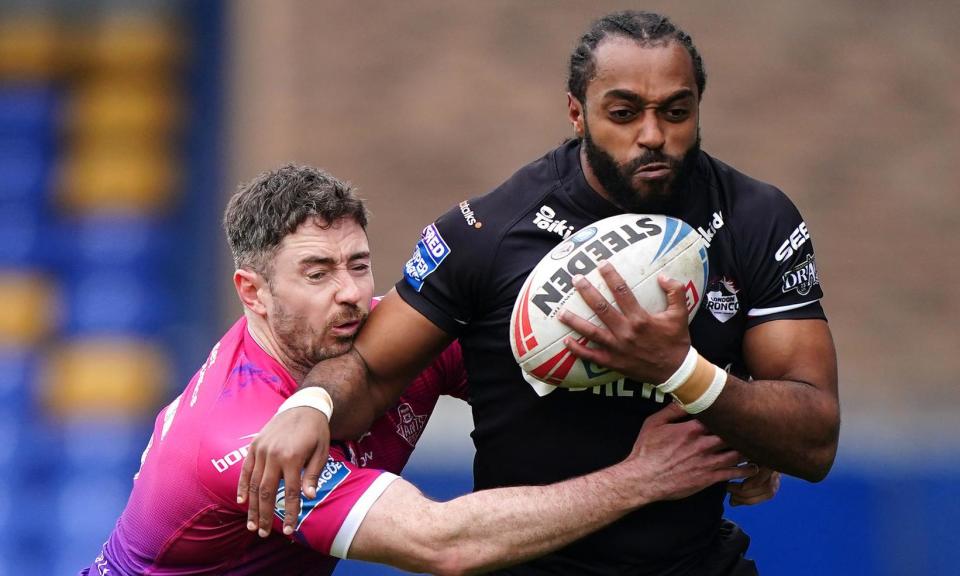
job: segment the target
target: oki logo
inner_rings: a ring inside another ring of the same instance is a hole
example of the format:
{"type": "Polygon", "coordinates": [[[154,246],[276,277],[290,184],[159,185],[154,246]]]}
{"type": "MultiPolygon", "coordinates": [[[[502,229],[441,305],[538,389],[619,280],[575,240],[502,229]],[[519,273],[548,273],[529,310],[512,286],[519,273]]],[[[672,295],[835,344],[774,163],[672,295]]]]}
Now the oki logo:
{"type": "Polygon", "coordinates": [[[797,228],[793,230],[788,238],[779,247],[775,254],[775,261],[781,262],[792,256],[796,250],[797,250],[810,239],[810,235],[807,229],[805,222],[801,222],[797,228]]]}
{"type": "Polygon", "coordinates": [[[539,229],[558,234],[561,238],[566,238],[573,232],[574,227],[567,224],[567,220],[556,220],[556,214],[555,210],[548,206],[542,205],[532,221],[539,229]]]}

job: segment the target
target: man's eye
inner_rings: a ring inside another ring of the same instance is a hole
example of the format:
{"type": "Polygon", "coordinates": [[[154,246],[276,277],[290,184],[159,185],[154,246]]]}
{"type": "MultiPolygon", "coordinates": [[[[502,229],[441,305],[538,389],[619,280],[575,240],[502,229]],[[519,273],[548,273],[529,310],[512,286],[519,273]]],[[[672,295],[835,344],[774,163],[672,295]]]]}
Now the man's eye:
{"type": "Polygon", "coordinates": [[[316,271],[309,274],[308,273],[308,278],[311,280],[320,280],[326,277],[327,276],[327,272],[323,271],[316,271]]]}
{"type": "Polygon", "coordinates": [[[634,116],[634,112],[629,109],[612,109],[609,113],[611,117],[615,120],[628,120],[634,116]]]}
{"type": "Polygon", "coordinates": [[[689,111],[685,108],[671,108],[666,111],[666,116],[671,120],[681,120],[686,119],[689,115],[689,111]]]}
{"type": "Polygon", "coordinates": [[[351,266],[351,270],[358,273],[365,273],[370,270],[371,266],[367,263],[362,263],[360,264],[356,264],[351,266]]]}

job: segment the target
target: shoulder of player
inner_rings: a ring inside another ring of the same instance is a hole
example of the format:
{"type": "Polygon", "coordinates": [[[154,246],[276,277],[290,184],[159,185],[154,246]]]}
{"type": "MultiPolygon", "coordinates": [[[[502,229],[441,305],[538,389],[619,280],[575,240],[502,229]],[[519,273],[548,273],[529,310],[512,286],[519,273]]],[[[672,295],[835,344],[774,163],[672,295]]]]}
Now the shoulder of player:
{"type": "Polygon", "coordinates": [[[545,198],[558,189],[562,184],[558,174],[556,159],[557,150],[553,150],[542,157],[522,167],[502,183],[488,193],[462,201],[442,218],[458,230],[469,231],[471,235],[488,241],[501,237],[523,219],[524,215],[531,210],[535,210],[545,198]]]}
{"type": "Polygon", "coordinates": [[[794,204],[784,192],[772,184],[756,179],[717,159],[703,153],[703,157],[713,175],[712,184],[720,194],[724,203],[732,216],[755,216],[759,213],[769,216],[769,210],[786,209],[795,210],[794,204]]]}
{"type": "Polygon", "coordinates": [[[802,217],[792,200],[776,186],[751,177],[723,162],[711,157],[704,153],[703,157],[709,166],[712,191],[716,195],[720,210],[721,226],[726,227],[736,242],[748,245],[763,245],[802,223],[802,217]]]}

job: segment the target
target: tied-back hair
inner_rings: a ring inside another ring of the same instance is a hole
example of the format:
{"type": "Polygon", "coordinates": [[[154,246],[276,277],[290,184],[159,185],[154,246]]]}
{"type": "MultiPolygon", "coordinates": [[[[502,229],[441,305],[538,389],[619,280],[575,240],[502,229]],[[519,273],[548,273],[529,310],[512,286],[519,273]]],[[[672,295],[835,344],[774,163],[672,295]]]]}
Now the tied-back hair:
{"type": "Polygon", "coordinates": [[[567,89],[580,103],[585,103],[587,85],[596,73],[595,49],[607,36],[617,36],[634,40],[644,47],[663,46],[674,40],[687,50],[693,62],[694,74],[700,98],[702,98],[706,83],[706,74],[701,56],[689,34],[678,27],[667,17],[656,13],[641,11],[622,11],[607,15],[595,21],[590,28],[580,39],[570,58],[567,89]]]}

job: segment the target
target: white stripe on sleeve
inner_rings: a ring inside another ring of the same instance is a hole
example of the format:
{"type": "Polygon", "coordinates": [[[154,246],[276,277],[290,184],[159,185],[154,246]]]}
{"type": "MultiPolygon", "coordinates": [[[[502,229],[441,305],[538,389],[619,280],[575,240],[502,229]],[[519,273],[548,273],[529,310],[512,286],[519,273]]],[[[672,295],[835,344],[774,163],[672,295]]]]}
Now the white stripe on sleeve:
{"type": "Polygon", "coordinates": [[[353,539],[367,513],[386,488],[395,480],[400,477],[388,472],[384,472],[375,479],[353,506],[344,520],[331,545],[330,555],[338,558],[345,559],[353,539]]]}
{"type": "Polygon", "coordinates": [[[819,299],[815,299],[807,302],[782,306],[766,308],[755,308],[748,311],[747,315],[750,317],[756,317],[769,315],[800,308],[819,301],[819,299]]]}

